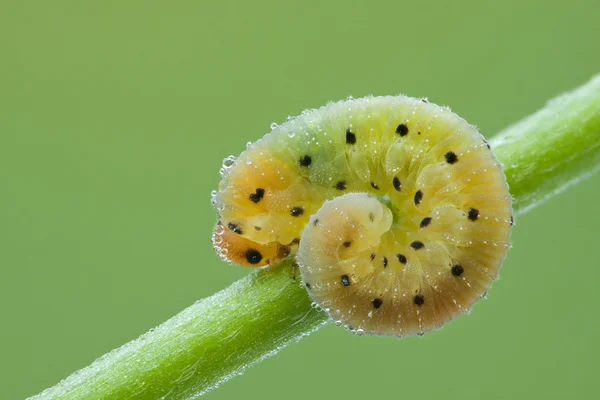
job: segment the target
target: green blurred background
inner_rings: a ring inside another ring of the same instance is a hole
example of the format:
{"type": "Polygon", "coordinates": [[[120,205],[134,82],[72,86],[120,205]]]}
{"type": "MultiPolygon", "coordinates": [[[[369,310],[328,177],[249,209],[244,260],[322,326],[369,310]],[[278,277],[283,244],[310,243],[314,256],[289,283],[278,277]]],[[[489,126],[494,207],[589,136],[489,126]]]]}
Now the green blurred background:
{"type": "MultiPolygon", "coordinates": [[[[1,1],[0,13],[0,399],[19,399],[36,393],[177,313],[195,301],[223,288],[249,271],[221,263],[211,250],[210,235],[215,218],[208,193],[217,186],[221,161],[268,131],[270,123],[347,96],[404,93],[448,105],[490,137],[506,125],[540,108],[549,97],[580,84],[600,70],[599,1],[336,1],[237,2],[221,1],[1,1]]],[[[529,399],[596,398],[600,350],[597,288],[600,277],[598,240],[600,177],[593,177],[518,220],[513,233],[514,247],[488,300],[479,303],[472,314],[422,338],[397,339],[353,336],[331,325],[254,367],[205,397],[209,399],[399,398],[404,399],[529,399]]]]}

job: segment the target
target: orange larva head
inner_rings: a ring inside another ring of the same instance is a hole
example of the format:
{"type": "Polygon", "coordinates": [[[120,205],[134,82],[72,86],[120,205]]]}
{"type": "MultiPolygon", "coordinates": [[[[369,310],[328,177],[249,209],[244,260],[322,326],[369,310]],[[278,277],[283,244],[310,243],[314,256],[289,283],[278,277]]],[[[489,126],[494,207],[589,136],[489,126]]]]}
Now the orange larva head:
{"type": "Polygon", "coordinates": [[[257,243],[242,236],[236,225],[231,223],[226,227],[219,223],[215,227],[213,237],[214,246],[217,253],[233,263],[241,266],[260,267],[273,264],[285,257],[290,253],[290,247],[282,245],[276,242],[264,244],[257,243]]]}

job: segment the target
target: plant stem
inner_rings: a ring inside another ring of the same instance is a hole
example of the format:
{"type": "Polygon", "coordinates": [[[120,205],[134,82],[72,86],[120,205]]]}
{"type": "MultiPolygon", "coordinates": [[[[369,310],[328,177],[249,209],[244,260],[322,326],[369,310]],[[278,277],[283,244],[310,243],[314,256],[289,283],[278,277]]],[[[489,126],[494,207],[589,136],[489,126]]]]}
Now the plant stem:
{"type": "Polygon", "coordinates": [[[500,161],[504,162],[504,168],[514,201],[513,205],[517,214],[522,214],[572,185],[596,172],[600,167],[600,75],[597,75],[588,82],[575,90],[561,95],[549,101],[544,108],[502,131],[492,141],[492,147],[500,161]]]}
{"type": "MultiPolygon", "coordinates": [[[[194,398],[213,389],[233,376],[243,373],[246,368],[276,353],[283,347],[315,331],[327,322],[326,314],[313,308],[305,290],[290,274],[290,260],[275,266],[254,272],[211,297],[201,300],[151,331],[98,359],[91,365],[73,374],[55,386],[34,397],[36,399],[155,399],[159,398],[180,399],[194,398]]],[[[501,132],[490,143],[499,159],[503,162],[517,214],[522,214],[600,168],[600,74],[586,84],[549,102],[543,109],[501,132]]]]}

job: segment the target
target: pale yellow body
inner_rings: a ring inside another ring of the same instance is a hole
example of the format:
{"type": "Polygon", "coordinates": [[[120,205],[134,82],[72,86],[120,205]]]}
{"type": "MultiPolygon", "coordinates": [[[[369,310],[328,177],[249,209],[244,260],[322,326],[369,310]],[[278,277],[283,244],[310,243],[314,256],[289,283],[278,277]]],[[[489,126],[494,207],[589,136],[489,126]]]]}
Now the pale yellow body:
{"type": "Polygon", "coordinates": [[[508,248],[512,215],[511,200],[501,166],[478,131],[447,109],[423,101],[402,96],[368,98],[334,103],[287,122],[248,148],[226,171],[215,200],[226,235],[217,236],[216,249],[235,263],[261,266],[266,259],[271,264],[299,246],[296,258],[311,297],[334,318],[354,329],[376,334],[403,335],[418,334],[437,327],[469,308],[486,292],[497,275],[508,248]],[[248,254],[256,255],[253,247],[265,249],[260,262],[248,262],[248,254]]]}

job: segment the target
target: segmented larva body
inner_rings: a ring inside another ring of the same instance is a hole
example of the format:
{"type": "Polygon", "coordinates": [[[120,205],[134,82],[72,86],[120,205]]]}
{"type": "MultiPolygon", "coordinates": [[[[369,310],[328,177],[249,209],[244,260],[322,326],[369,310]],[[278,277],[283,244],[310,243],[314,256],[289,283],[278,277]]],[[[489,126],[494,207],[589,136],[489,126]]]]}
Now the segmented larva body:
{"type": "Polygon", "coordinates": [[[213,198],[220,219],[213,236],[215,248],[223,257],[241,265],[260,266],[271,264],[290,254],[294,255],[309,294],[335,320],[364,333],[401,336],[422,333],[438,327],[467,310],[485,293],[496,278],[508,248],[512,216],[511,198],[502,168],[489,146],[475,128],[449,110],[422,100],[401,96],[387,96],[339,101],[289,120],[246,149],[238,159],[229,158],[222,169],[223,179],[213,198]]]}

